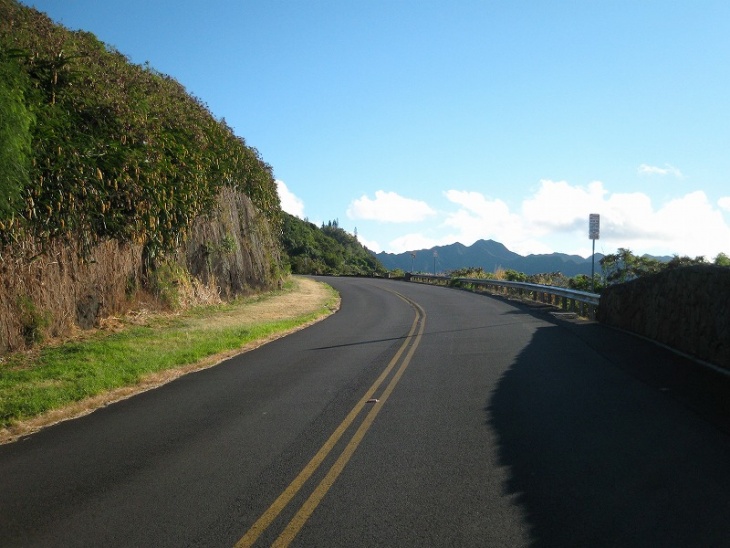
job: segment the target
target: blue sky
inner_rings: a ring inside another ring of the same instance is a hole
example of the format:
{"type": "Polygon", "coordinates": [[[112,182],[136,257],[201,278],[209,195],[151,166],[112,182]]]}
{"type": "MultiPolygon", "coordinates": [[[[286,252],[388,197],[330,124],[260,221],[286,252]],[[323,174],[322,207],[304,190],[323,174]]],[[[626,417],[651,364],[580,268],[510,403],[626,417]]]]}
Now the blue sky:
{"type": "Polygon", "coordinates": [[[318,224],[335,219],[374,251],[401,252],[457,242],[469,245],[478,239],[495,239],[520,254],[559,252],[589,256],[588,215],[601,214],[601,232],[595,251],[609,254],[623,246],[637,253],[716,256],[720,252],[730,253],[730,2],[723,0],[382,1],[180,0],[25,0],[68,28],[88,30],[138,64],[148,61],[154,68],[175,78],[251,144],[274,169],[284,209],[318,224]]]}

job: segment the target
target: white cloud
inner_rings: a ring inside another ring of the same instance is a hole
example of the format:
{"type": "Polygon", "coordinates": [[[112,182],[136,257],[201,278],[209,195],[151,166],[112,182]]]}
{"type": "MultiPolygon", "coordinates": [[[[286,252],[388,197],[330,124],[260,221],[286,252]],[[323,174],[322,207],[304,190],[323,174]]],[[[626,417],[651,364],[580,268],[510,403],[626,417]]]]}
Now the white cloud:
{"type": "Polygon", "coordinates": [[[276,179],[277,189],[281,203],[282,210],[301,219],[304,219],[304,205],[303,201],[290,191],[284,182],[276,179]]]}
{"type": "Polygon", "coordinates": [[[723,197],[718,200],[718,206],[722,209],[726,211],[730,212],[730,196],[728,197],[723,197]]]}
{"type": "Polygon", "coordinates": [[[583,225],[589,214],[598,212],[602,205],[607,192],[600,181],[591,182],[588,187],[572,186],[564,181],[541,180],[539,189],[533,196],[523,201],[522,208],[522,217],[536,234],[540,235],[555,231],[570,232],[583,225]]]}
{"type": "MultiPolygon", "coordinates": [[[[596,244],[596,251],[611,253],[622,246],[640,254],[706,256],[709,260],[722,251],[730,251],[730,228],[721,210],[710,203],[703,191],[692,192],[657,205],[644,192],[612,193],[598,180],[586,186],[572,185],[564,181],[542,180],[537,190],[521,202],[520,210],[514,213],[503,200],[489,198],[480,193],[455,190],[445,191],[444,196],[456,209],[443,214],[440,223],[433,223],[421,233],[411,233],[393,239],[386,249],[396,253],[458,242],[469,245],[480,239],[493,239],[504,244],[511,250],[521,254],[558,252],[579,254],[586,257],[590,254],[591,244],[588,238],[588,218],[590,213],[601,214],[600,240],[596,244]]],[[[730,207],[730,197],[719,200],[718,205],[724,208],[730,207]]]]}
{"type": "Polygon", "coordinates": [[[639,192],[610,194],[601,181],[594,181],[586,187],[571,185],[564,181],[541,180],[539,190],[531,197],[523,201],[521,219],[535,236],[573,235],[578,236],[588,232],[588,218],[591,213],[598,213],[601,217],[601,233],[605,234],[610,231],[616,237],[632,237],[636,234],[645,234],[648,230],[653,232],[653,209],[650,198],[645,194],[639,192]]]}
{"type": "Polygon", "coordinates": [[[382,248],[377,241],[373,240],[369,240],[364,238],[360,235],[358,235],[358,241],[369,250],[378,253],[382,251],[382,248]]]}
{"type": "Polygon", "coordinates": [[[436,246],[452,244],[457,241],[448,236],[437,239],[431,238],[420,233],[411,233],[397,238],[389,243],[388,250],[392,253],[400,253],[423,249],[429,249],[436,246]]]}
{"type": "Polygon", "coordinates": [[[612,248],[624,247],[629,248],[638,253],[649,253],[659,255],[670,255],[674,254],[695,256],[704,255],[710,259],[730,243],[730,227],[725,223],[721,212],[710,204],[704,192],[696,191],[655,206],[647,195],[640,193],[614,194],[609,196],[600,207],[601,219],[601,243],[612,248]]]}
{"type": "Polygon", "coordinates": [[[528,228],[536,223],[540,229],[550,226],[550,231],[542,235],[553,237],[562,232],[568,237],[572,232],[575,239],[587,237],[588,213],[599,213],[601,217],[601,244],[610,248],[627,247],[639,253],[697,255],[713,257],[730,243],[730,226],[726,224],[720,211],[712,206],[704,192],[696,191],[656,206],[645,193],[609,193],[600,182],[593,183],[586,189],[564,183],[555,184],[549,181],[542,181],[540,190],[532,197],[523,202],[523,221],[528,228]],[[551,227],[549,219],[552,215],[556,217],[551,227]]]}
{"type": "Polygon", "coordinates": [[[658,234],[659,238],[647,243],[660,249],[663,243],[668,253],[675,253],[692,256],[704,255],[708,258],[712,258],[721,251],[726,251],[730,245],[730,227],[725,222],[721,211],[713,208],[704,192],[697,191],[671,201],[657,211],[653,220],[654,234],[658,234]]]}
{"type": "Polygon", "coordinates": [[[641,164],[638,169],[638,173],[644,175],[659,175],[663,176],[667,175],[671,175],[678,178],[682,178],[683,176],[682,172],[677,168],[669,164],[665,164],[665,167],[652,166],[645,164],[641,164]]]}
{"type": "Polygon", "coordinates": [[[508,242],[512,245],[511,249],[516,251],[523,248],[522,244],[532,236],[526,228],[519,215],[510,212],[509,207],[504,201],[497,199],[490,199],[477,192],[470,192],[454,190],[450,190],[445,193],[446,198],[451,202],[462,207],[456,211],[448,214],[442,225],[455,231],[451,237],[451,242],[458,241],[466,245],[470,245],[476,240],[490,238],[505,244],[508,242]]]}
{"type": "Polygon", "coordinates": [[[352,219],[368,220],[397,223],[418,222],[436,214],[434,210],[423,201],[406,198],[395,193],[378,190],[375,194],[375,199],[371,199],[364,195],[359,199],[352,201],[346,212],[348,217],[352,219]]]}

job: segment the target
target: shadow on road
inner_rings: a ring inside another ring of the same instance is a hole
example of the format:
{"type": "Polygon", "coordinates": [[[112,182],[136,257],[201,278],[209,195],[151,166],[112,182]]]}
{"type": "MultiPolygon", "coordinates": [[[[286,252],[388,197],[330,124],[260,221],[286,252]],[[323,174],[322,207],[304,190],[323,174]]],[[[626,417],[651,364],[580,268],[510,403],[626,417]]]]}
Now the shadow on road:
{"type": "MultiPolygon", "coordinates": [[[[512,495],[525,512],[531,528],[532,546],[722,546],[730,542],[730,383],[728,379],[646,341],[591,323],[555,320],[537,329],[531,341],[501,378],[486,407],[488,425],[497,431],[500,463],[510,469],[504,495],[512,495]]],[[[546,320],[546,312],[517,307],[524,313],[534,313],[546,320]]]]}
{"type": "MultiPolygon", "coordinates": [[[[416,337],[414,333],[413,335],[407,335],[377,339],[364,340],[360,341],[344,343],[329,346],[315,347],[308,349],[312,351],[327,350],[381,343],[385,342],[398,341],[416,337]]],[[[512,325],[523,322],[512,321],[506,323],[485,325],[467,328],[442,330],[432,330],[426,329],[422,335],[426,338],[437,334],[450,333],[459,333],[475,331],[482,331],[512,325]]]]}

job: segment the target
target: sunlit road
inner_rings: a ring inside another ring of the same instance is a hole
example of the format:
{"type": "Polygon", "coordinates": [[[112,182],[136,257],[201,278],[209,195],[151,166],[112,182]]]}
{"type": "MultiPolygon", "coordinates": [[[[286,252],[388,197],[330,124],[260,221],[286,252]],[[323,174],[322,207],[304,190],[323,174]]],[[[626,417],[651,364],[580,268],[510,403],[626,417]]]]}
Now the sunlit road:
{"type": "Polygon", "coordinates": [[[269,546],[273,544],[299,546],[721,546],[730,544],[730,384],[727,377],[699,367],[649,343],[589,322],[556,319],[546,311],[460,291],[385,280],[335,278],[325,280],[342,293],[342,309],[326,321],[214,367],[0,448],[0,546],[269,546]]]}

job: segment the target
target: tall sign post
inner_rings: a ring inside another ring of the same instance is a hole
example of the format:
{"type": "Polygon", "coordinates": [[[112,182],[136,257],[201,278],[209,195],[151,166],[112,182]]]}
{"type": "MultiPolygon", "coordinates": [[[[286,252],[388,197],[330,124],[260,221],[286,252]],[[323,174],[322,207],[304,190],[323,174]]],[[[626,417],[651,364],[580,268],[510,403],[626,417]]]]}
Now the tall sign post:
{"type": "Polygon", "coordinates": [[[592,292],[595,293],[595,240],[599,239],[600,235],[600,214],[589,214],[589,237],[592,241],[592,274],[591,278],[592,284],[592,292]]]}

